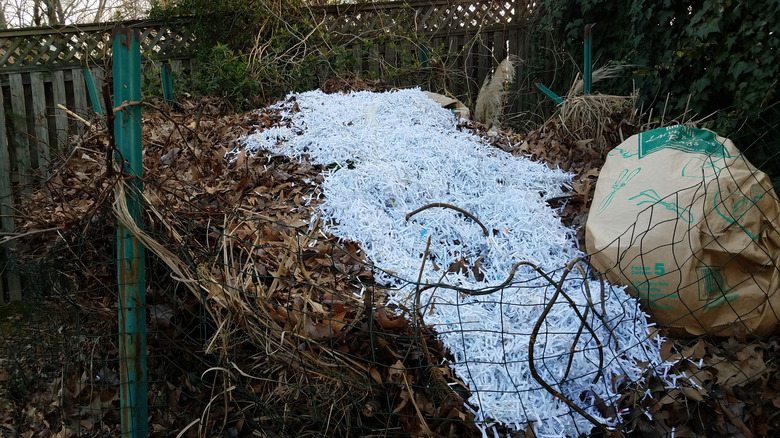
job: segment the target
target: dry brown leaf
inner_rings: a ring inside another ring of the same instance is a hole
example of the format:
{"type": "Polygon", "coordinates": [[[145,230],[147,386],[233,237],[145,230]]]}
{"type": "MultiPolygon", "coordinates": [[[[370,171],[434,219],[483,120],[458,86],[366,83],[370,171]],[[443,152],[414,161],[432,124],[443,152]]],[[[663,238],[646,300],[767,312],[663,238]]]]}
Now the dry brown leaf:
{"type": "Polygon", "coordinates": [[[383,383],[382,379],[380,374],[375,367],[371,366],[370,368],[369,366],[369,373],[370,375],[376,383],[381,384],[383,383]]]}
{"type": "Polygon", "coordinates": [[[383,307],[375,310],[374,314],[377,316],[379,323],[382,328],[387,329],[398,328],[406,326],[409,322],[403,316],[399,316],[392,319],[389,317],[387,308],[383,307]]]}
{"type": "Polygon", "coordinates": [[[329,321],[331,328],[334,332],[340,332],[347,324],[343,321],[347,313],[346,311],[339,313],[334,315],[330,317],[329,321]]]}
{"type": "Polygon", "coordinates": [[[706,390],[702,395],[702,391],[698,389],[686,386],[681,386],[680,389],[685,395],[687,399],[696,401],[700,401],[704,400],[704,396],[706,396],[706,390]]]}
{"type": "Polygon", "coordinates": [[[306,333],[310,339],[316,342],[319,342],[330,338],[333,333],[330,325],[319,322],[314,320],[314,318],[306,318],[306,333]]]}
{"type": "Polygon", "coordinates": [[[706,352],[706,344],[703,339],[699,339],[699,341],[693,346],[683,349],[682,356],[691,360],[703,358],[706,352]]]}
{"type": "Polygon", "coordinates": [[[713,365],[711,365],[717,372],[715,379],[716,383],[725,388],[729,388],[737,380],[743,380],[736,377],[741,375],[741,370],[731,361],[716,355],[712,356],[713,365]]]}

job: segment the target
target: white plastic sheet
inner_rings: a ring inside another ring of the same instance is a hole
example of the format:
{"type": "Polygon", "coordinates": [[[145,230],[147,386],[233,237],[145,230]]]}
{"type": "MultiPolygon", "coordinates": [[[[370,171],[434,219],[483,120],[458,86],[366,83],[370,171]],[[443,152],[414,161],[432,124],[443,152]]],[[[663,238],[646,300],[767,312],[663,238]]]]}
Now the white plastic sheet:
{"type": "MultiPolygon", "coordinates": [[[[562,267],[578,256],[573,232],[565,227],[544,199],[563,195],[562,187],[570,181],[570,174],[493,148],[472,133],[459,130],[454,116],[416,89],[381,93],[361,92],[329,95],[316,91],[292,95],[299,111],[293,113],[291,100],[281,106],[287,126],[276,126],[248,137],[243,146],[250,152],[259,148],[329,166],[322,187],[324,201],[319,208],[329,232],[343,239],[360,242],[369,260],[382,269],[396,273],[381,273],[376,280],[398,288],[390,300],[410,307],[428,236],[432,236],[430,255],[421,279],[423,283],[445,283],[474,290],[504,283],[514,263],[525,259],[558,277],[562,267]],[[470,212],[490,230],[487,238],[478,224],[448,208],[430,208],[405,221],[405,214],[432,202],[453,204],[470,212]],[[481,257],[481,282],[470,272],[441,274],[456,261],[464,259],[472,265],[481,257]]],[[[425,323],[433,325],[454,359],[450,365],[473,393],[470,401],[483,428],[493,422],[520,428],[533,421],[537,436],[573,436],[590,431],[592,425],[542,388],[532,377],[527,360],[530,332],[555,290],[529,267],[519,267],[511,286],[491,295],[472,296],[440,287],[421,294],[425,323]]],[[[598,281],[590,284],[592,296],[588,296],[578,270],[564,286],[583,314],[590,299],[600,314],[603,305],[608,328],[589,310],[588,322],[603,345],[604,354],[600,380],[593,382],[599,370],[599,356],[593,336],[585,329],[576,344],[572,367],[568,367],[573,341],[582,323],[562,296],[548,315],[537,339],[534,363],[544,379],[608,426],[614,419],[604,419],[594,405],[597,397],[611,405],[618,397],[611,378],[616,375],[635,382],[643,377],[636,361],[660,364],[660,338],[647,339],[648,323],[637,302],[621,289],[609,287],[603,304],[598,281]]]]}

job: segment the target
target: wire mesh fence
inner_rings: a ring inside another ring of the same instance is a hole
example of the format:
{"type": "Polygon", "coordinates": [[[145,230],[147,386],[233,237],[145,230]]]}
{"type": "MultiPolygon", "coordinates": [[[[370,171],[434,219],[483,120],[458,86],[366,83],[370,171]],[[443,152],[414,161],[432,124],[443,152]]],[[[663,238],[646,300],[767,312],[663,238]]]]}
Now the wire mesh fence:
{"type": "MultiPolygon", "coordinates": [[[[475,436],[613,435],[644,436],[770,436],[778,426],[777,339],[773,329],[756,336],[736,331],[725,337],[710,333],[680,338],[660,324],[648,327],[638,301],[603,279],[587,258],[550,269],[517,265],[494,285],[467,289],[447,280],[458,275],[480,276],[474,258],[458,265],[431,256],[441,244],[433,240],[416,261],[420,270],[437,264],[443,279],[436,284],[402,276],[372,262],[364,246],[327,233],[324,219],[315,220],[326,167],[264,151],[225,157],[252,128],[280,123],[283,117],[272,111],[226,116],[218,103],[204,102],[175,114],[154,104],[147,107],[143,230],[136,229],[146,247],[149,436],[383,436],[392,435],[475,436]],[[500,354],[492,356],[477,343],[493,345],[500,354]],[[494,385],[508,376],[509,385],[494,385]]],[[[3,266],[25,277],[25,305],[2,312],[4,359],[0,364],[1,397],[8,402],[0,411],[0,435],[114,436],[120,434],[119,362],[115,231],[118,220],[132,227],[123,200],[124,180],[105,165],[105,132],[82,138],[79,153],[64,156],[59,172],[38,189],[25,210],[24,231],[51,230],[18,238],[15,253],[3,266]]],[[[738,136],[768,140],[759,151],[773,151],[775,126],[738,136]]],[[[760,149],[755,139],[742,150],[760,149]]]]}

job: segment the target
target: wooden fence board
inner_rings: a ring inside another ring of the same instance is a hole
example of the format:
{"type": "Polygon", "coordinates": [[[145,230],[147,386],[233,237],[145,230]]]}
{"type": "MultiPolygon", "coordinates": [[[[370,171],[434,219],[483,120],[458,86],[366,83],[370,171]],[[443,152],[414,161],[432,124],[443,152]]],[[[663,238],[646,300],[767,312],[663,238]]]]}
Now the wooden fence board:
{"type": "MultiPolygon", "coordinates": [[[[464,53],[463,74],[467,77],[466,84],[467,88],[466,91],[466,96],[471,96],[471,100],[475,100],[478,88],[481,84],[477,83],[476,78],[478,63],[475,55],[476,53],[475,38],[469,35],[465,35],[467,39],[464,45],[464,53]]],[[[475,103],[473,102],[466,102],[467,105],[475,103]]]]}
{"type": "Polygon", "coordinates": [[[391,42],[391,44],[385,44],[384,51],[384,59],[390,68],[396,69],[395,68],[399,67],[396,58],[396,51],[394,46],[391,42]]]}
{"type": "MultiPolygon", "coordinates": [[[[89,117],[87,98],[87,92],[83,72],[81,68],[71,69],[73,87],[74,105],[75,112],[80,116],[86,119],[89,117]]],[[[84,132],[85,128],[84,124],[80,122],[76,124],[76,132],[81,135],[84,132]]]]}
{"type": "Polygon", "coordinates": [[[368,55],[368,65],[369,73],[373,73],[377,75],[381,74],[379,59],[379,45],[373,45],[369,47],[367,57],[368,55]]]}
{"type": "MultiPolygon", "coordinates": [[[[4,232],[14,232],[14,225],[13,194],[10,177],[10,158],[8,153],[9,145],[7,139],[7,133],[5,127],[5,123],[0,123],[0,228],[4,232]]],[[[6,294],[11,301],[21,301],[21,281],[18,275],[7,271],[4,273],[7,283],[7,287],[0,277],[0,305],[4,302],[6,294]]],[[[5,121],[5,112],[2,103],[4,101],[2,87],[0,87],[0,121],[5,121]]],[[[2,251],[10,251],[13,243],[7,243],[2,251]]]]}
{"type": "Polygon", "coordinates": [[[520,34],[517,29],[509,29],[506,34],[507,46],[508,54],[514,54],[518,55],[515,81],[514,82],[511,89],[513,93],[512,105],[510,109],[510,113],[515,113],[519,112],[522,105],[521,96],[519,96],[518,91],[520,88],[520,82],[521,78],[520,73],[523,69],[525,60],[521,55],[521,52],[518,50],[519,46],[519,41],[518,41],[520,34]]]}
{"type": "Polygon", "coordinates": [[[499,62],[503,61],[507,57],[506,42],[506,36],[504,31],[497,31],[492,33],[493,51],[493,56],[496,61],[499,62]]]}
{"type": "Polygon", "coordinates": [[[34,141],[31,141],[37,154],[38,168],[42,176],[48,176],[48,164],[50,156],[49,147],[50,143],[48,125],[46,98],[43,77],[41,72],[34,72],[30,74],[32,95],[34,133],[35,133],[34,141]]]}
{"type": "Polygon", "coordinates": [[[355,59],[355,69],[354,74],[359,75],[363,69],[363,63],[362,48],[360,44],[353,44],[351,48],[352,54],[355,59]]]}
{"type": "Polygon", "coordinates": [[[52,76],[52,88],[53,92],[56,135],[56,141],[52,148],[61,153],[65,150],[68,134],[68,124],[67,115],[65,111],[57,106],[60,104],[66,106],[66,94],[64,72],[60,70],[54,72],[52,76]]]}
{"type": "Polygon", "coordinates": [[[476,45],[476,52],[478,68],[477,73],[476,82],[481,85],[487,77],[492,66],[492,55],[489,46],[488,35],[482,35],[479,39],[476,45]]]}
{"type": "Polygon", "coordinates": [[[11,100],[13,136],[16,166],[16,175],[18,175],[19,181],[22,188],[21,192],[23,196],[29,196],[32,192],[32,178],[30,150],[30,133],[28,132],[26,120],[26,105],[24,95],[24,89],[21,74],[10,74],[9,80],[11,92],[11,100]]]}

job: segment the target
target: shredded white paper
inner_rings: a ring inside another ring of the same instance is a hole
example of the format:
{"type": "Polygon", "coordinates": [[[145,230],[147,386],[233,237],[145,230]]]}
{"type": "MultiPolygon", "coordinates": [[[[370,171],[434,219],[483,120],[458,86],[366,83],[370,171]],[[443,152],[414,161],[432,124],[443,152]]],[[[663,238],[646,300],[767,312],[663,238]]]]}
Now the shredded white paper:
{"type": "MultiPolygon", "coordinates": [[[[375,279],[396,288],[390,300],[410,308],[428,236],[432,236],[429,257],[422,276],[422,283],[445,283],[463,288],[481,289],[503,283],[516,261],[530,261],[558,280],[565,264],[582,255],[571,232],[544,200],[562,195],[562,187],[571,180],[568,173],[496,149],[474,134],[457,129],[457,118],[416,89],[381,93],[357,92],[344,95],[315,91],[292,95],[280,108],[289,125],[270,128],[246,138],[244,146],[248,153],[262,149],[327,166],[319,210],[330,234],[360,243],[368,259],[384,271],[375,279]],[[490,230],[487,238],[478,224],[450,208],[429,208],[405,220],[407,213],[433,202],[451,204],[470,212],[490,230]],[[469,271],[443,274],[452,264],[465,258],[469,271]],[[483,277],[479,282],[471,269],[478,259],[483,277]],[[299,111],[291,111],[293,98],[299,111]]],[[[519,429],[533,421],[536,437],[576,436],[590,431],[592,424],[541,387],[531,374],[528,362],[530,333],[556,289],[528,266],[519,267],[510,286],[489,295],[473,296],[442,287],[423,292],[420,298],[425,324],[433,325],[454,359],[449,365],[468,386],[477,419],[484,429],[495,422],[519,429]]],[[[612,407],[619,396],[612,377],[635,383],[643,378],[637,361],[660,365],[660,337],[648,338],[648,322],[638,303],[621,288],[608,287],[604,298],[599,283],[591,280],[589,297],[580,271],[573,271],[563,289],[572,298],[603,346],[603,364],[599,367],[599,354],[594,337],[583,325],[572,307],[561,295],[547,316],[536,340],[534,363],[542,378],[604,424],[613,426],[619,419],[604,418],[595,406],[599,400],[612,407]]]]}

